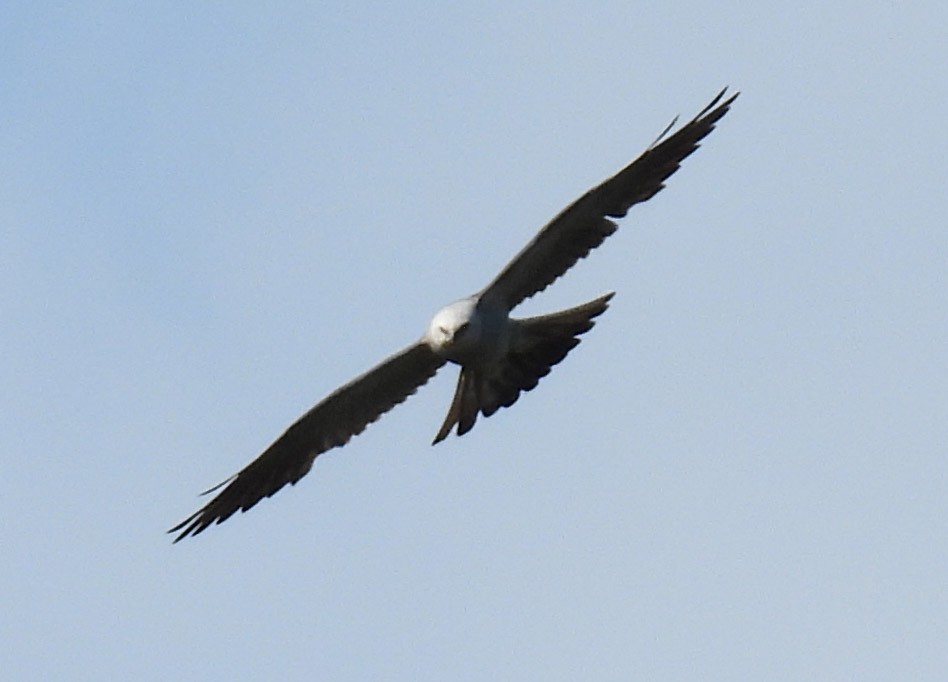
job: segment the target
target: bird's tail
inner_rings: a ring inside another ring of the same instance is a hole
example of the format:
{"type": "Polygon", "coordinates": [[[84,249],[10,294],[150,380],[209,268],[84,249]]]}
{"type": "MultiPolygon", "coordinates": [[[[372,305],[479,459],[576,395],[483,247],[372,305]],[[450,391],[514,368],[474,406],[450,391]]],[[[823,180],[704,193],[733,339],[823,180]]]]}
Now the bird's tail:
{"type": "Polygon", "coordinates": [[[533,389],[580,341],[579,337],[594,326],[594,319],[605,311],[615,292],[611,292],[597,299],[573,308],[547,315],[516,320],[516,331],[508,354],[501,360],[486,366],[470,366],[462,368],[454,397],[443,424],[432,444],[436,444],[445,438],[456,424],[459,437],[473,428],[479,412],[488,418],[501,407],[508,407],[515,403],[521,392],[533,389]]]}

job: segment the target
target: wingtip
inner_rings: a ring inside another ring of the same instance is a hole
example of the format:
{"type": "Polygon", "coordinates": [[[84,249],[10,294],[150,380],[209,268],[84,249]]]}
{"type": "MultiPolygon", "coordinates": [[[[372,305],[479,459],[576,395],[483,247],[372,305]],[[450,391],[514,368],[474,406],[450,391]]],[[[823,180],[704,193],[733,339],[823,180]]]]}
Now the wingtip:
{"type": "Polygon", "coordinates": [[[196,516],[192,516],[166,531],[167,534],[172,534],[180,532],[173,540],[172,544],[176,544],[189,535],[195,534],[193,525],[189,526],[194,520],[196,516]]]}
{"type": "Polygon", "coordinates": [[[611,301],[617,292],[614,291],[609,291],[590,303],[592,304],[601,306],[603,312],[608,308],[611,301]]]}
{"type": "Polygon", "coordinates": [[[730,86],[725,86],[711,101],[705,108],[701,110],[694,120],[695,121],[702,119],[713,110],[717,107],[717,110],[727,110],[736,99],[740,93],[739,91],[735,93],[722,103],[720,102],[727,92],[730,86]]]}

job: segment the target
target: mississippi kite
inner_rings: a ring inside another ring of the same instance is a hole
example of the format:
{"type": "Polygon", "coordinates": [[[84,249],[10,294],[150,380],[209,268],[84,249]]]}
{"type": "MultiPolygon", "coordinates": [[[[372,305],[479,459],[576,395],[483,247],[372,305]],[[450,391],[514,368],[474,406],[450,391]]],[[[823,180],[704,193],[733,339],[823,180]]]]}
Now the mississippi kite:
{"type": "Polygon", "coordinates": [[[459,437],[472,429],[479,413],[487,417],[516,402],[521,392],[530,390],[581,341],[579,337],[593,327],[595,318],[605,312],[613,292],[568,310],[531,318],[512,318],[508,315],[519,303],[544,289],[613,233],[619,226],[611,219],[624,217],[631,206],[652,198],[728,111],[738,94],[722,101],[726,88],[692,120],[666,138],[676,120],[632,163],[576,200],[544,227],[483,291],[444,307],[433,318],[422,338],[326,397],[292,425],[254,461],[207,493],[224,488],[203,507],[168,532],[179,532],[175,542],[248,509],[309,472],[317,455],[345,443],[421,387],[448,361],[460,365],[460,374],[453,400],[433,443],[442,441],[455,428],[459,437]]]}

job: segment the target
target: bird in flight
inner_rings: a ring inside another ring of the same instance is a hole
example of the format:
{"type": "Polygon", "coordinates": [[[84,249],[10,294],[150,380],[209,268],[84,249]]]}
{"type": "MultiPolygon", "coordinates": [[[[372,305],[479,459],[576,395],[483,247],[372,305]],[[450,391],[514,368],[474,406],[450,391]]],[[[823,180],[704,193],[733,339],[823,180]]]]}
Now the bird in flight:
{"type": "Polygon", "coordinates": [[[669,136],[677,119],[633,162],[573,202],[547,224],[482,291],[444,307],[434,316],[422,338],[330,394],[301,417],[248,466],[204,494],[221,491],[202,508],[167,532],[178,533],[174,543],[249,509],[288,484],[295,484],[309,472],[317,455],[344,444],[423,385],[448,361],[461,366],[454,397],[433,444],[443,441],[455,427],[459,437],[472,429],[479,414],[489,417],[502,407],[513,406],[522,392],[532,390],[580,341],[579,337],[593,327],[594,319],[606,310],[613,292],[568,310],[530,318],[512,318],[508,314],[525,299],[539,293],[618,229],[615,219],[624,217],[632,206],[652,198],[728,111],[738,94],[723,100],[726,87],[693,119],[669,136]]]}

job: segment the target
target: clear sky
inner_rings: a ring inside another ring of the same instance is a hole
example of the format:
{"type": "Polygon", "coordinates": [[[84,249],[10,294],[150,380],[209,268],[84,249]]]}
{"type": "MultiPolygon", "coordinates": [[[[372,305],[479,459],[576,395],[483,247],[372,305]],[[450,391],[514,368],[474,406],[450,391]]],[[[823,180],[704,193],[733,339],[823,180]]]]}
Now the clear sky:
{"type": "Polygon", "coordinates": [[[350,3],[6,3],[0,13],[0,637],[0,671],[6,680],[748,680],[945,680],[948,676],[948,179],[946,11],[940,3],[725,2],[350,3]],[[607,244],[517,313],[552,311],[616,289],[613,306],[567,360],[516,405],[432,449],[457,376],[451,368],[343,449],[323,455],[308,478],[244,514],[174,546],[164,531],[202,504],[196,494],[247,464],[302,412],[340,384],[418,337],[439,306],[479,289],[561,207],[638,155],[675,115],[692,116],[726,84],[743,93],[728,116],[655,200],[635,208],[607,244]]]}

